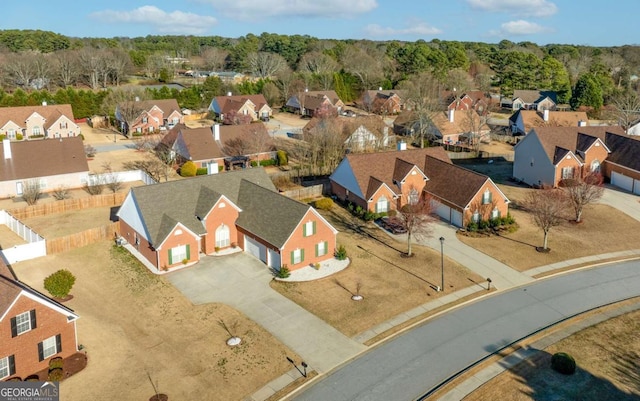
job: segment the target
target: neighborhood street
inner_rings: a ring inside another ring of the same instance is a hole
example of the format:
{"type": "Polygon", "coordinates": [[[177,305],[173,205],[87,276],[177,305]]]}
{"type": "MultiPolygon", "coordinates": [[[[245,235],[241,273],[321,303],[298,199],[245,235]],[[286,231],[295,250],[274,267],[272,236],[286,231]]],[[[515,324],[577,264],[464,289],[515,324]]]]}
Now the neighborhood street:
{"type": "Polygon", "coordinates": [[[640,295],[640,271],[637,260],[568,273],[496,294],[443,315],[422,326],[416,328],[366,353],[352,362],[343,366],[293,399],[301,401],[323,400],[413,400],[421,397],[463,369],[496,351],[522,338],[553,324],[585,311],[614,302],[640,295]]]}

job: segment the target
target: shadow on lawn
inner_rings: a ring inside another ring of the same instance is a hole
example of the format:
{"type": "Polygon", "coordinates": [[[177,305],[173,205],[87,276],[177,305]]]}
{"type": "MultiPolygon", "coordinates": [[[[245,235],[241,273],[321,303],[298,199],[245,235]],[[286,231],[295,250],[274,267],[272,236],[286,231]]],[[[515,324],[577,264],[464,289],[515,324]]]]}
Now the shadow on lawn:
{"type": "Polygon", "coordinates": [[[385,259],[366,249],[359,245],[357,245],[358,248],[379,259],[405,272],[426,283],[432,288],[436,287],[436,284],[429,281],[424,278],[419,276],[412,272],[407,270],[404,268],[396,264],[395,263],[385,259]]]}
{"type": "MultiPolygon", "coordinates": [[[[533,348],[524,348],[529,352],[533,351],[534,355],[511,368],[506,365],[504,360],[499,362],[503,367],[507,368],[516,376],[515,380],[526,387],[518,390],[535,401],[575,400],[588,401],[627,401],[638,400],[638,393],[634,394],[628,393],[618,388],[609,380],[594,375],[580,366],[580,355],[572,355],[576,361],[576,369],[573,375],[565,375],[554,371],[551,367],[551,353],[533,348]]],[[[619,368],[616,375],[621,382],[630,387],[635,387],[634,391],[638,391],[638,363],[634,360],[639,355],[621,355],[619,368]]],[[[506,357],[510,352],[509,347],[496,352],[496,354],[506,357]]],[[[490,345],[484,348],[491,353],[497,345],[490,345]]],[[[509,394],[501,394],[505,397],[509,394]]]]}

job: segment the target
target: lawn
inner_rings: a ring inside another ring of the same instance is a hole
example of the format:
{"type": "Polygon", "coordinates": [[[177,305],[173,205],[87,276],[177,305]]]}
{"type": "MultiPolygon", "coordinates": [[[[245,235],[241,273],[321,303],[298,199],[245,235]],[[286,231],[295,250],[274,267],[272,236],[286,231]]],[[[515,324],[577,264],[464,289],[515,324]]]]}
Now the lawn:
{"type": "Polygon", "coordinates": [[[586,401],[624,401],[638,400],[640,396],[640,343],[637,339],[637,334],[640,329],[640,311],[636,311],[609,320],[581,331],[551,346],[535,357],[524,361],[493,379],[465,398],[464,401],[496,400],[529,401],[581,400],[586,401]],[[550,369],[550,356],[557,352],[566,352],[575,358],[577,365],[576,374],[569,376],[564,376],[550,369]]]}
{"type": "Polygon", "coordinates": [[[97,207],[67,212],[29,218],[22,221],[26,225],[45,238],[56,238],[80,232],[91,228],[100,227],[111,223],[111,219],[118,207],[97,207]]]}
{"type": "MultiPolygon", "coordinates": [[[[434,285],[439,285],[441,278],[440,252],[424,247],[414,245],[415,256],[409,258],[402,256],[406,250],[406,242],[398,242],[385,233],[372,222],[366,223],[349,215],[344,209],[336,205],[330,212],[321,212],[339,231],[337,243],[346,247],[351,263],[347,269],[330,277],[310,282],[294,283],[273,281],[271,285],[274,289],[324,320],[346,335],[353,336],[373,327],[404,312],[437,298],[444,293],[434,291],[434,285]],[[359,282],[361,285],[360,294],[365,298],[361,301],[352,301],[351,296],[356,290],[359,282]]],[[[462,266],[449,259],[445,259],[446,294],[473,285],[480,291],[484,288],[479,285],[484,279],[462,266]]]]}
{"type": "Polygon", "coordinates": [[[60,268],[71,270],[77,279],[72,291],[73,299],[65,303],[80,315],[77,325],[78,340],[86,349],[89,359],[87,369],[61,383],[61,398],[67,401],[100,400],[148,400],[154,393],[147,374],[158,384],[160,392],[168,394],[170,400],[241,400],[291,369],[284,356],[301,359],[262,328],[232,308],[221,304],[193,305],[162,277],[151,274],[127,253],[112,246],[109,240],[69,252],[18,263],[13,266],[20,279],[43,292],[43,278],[60,268]],[[225,343],[229,335],[219,325],[220,318],[229,326],[237,325],[236,332],[243,340],[240,346],[231,349],[225,343]]]}
{"type": "Polygon", "coordinates": [[[589,205],[585,208],[582,224],[576,224],[571,221],[573,217],[569,212],[565,220],[560,226],[552,228],[549,233],[549,253],[536,252],[536,247],[543,245],[543,233],[533,222],[530,215],[518,207],[531,189],[518,186],[500,185],[501,189],[512,202],[510,212],[518,224],[517,231],[496,236],[470,237],[459,233],[458,238],[465,243],[519,271],[523,271],[536,267],[574,258],[625,250],[637,249],[640,242],[640,223],[634,219],[612,207],[600,204],[589,205]]]}

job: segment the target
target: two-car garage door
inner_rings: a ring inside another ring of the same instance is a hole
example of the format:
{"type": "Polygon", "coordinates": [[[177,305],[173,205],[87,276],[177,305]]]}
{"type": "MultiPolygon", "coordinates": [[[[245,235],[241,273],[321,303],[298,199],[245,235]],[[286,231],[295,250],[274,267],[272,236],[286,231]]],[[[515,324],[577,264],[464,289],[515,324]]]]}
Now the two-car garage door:
{"type": "Polygon", "coordinates": [[[611,184],[624,190],[640,195],[640,180],[636,180],[631,177],[615,172],[611,172],[611,184]]]}
{"type": "Polygon", "coordinates": [[[266,264],[270,267],[275,268],[280,268],[281,263],[281,259],[280,254],[276,251],[268,248],[254,239],[246,235],[244,237],[245,248],[245,252],[255,257],[260,260],[266,264]]]}
{"type": "Polygon", "coordinates": [[[453,225],[461,228],[463,224],[462,213],[446,205],[440,203],[436,201],[432,201],[433,210],[436,215],[449,222],[453,225]]]}

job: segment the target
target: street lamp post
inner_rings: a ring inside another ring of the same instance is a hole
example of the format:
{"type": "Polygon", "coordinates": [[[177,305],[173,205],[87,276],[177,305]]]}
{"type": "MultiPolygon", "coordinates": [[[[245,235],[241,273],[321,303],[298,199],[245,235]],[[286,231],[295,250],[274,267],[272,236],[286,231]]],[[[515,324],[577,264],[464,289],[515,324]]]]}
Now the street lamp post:
{"type": "Polygon", "coordinates": [[[443,248],[445,239],[444,237],[440,237],[439,239],[441,246],[441,284],[440,291],[444,291],[444,257],[443,248]]]}

